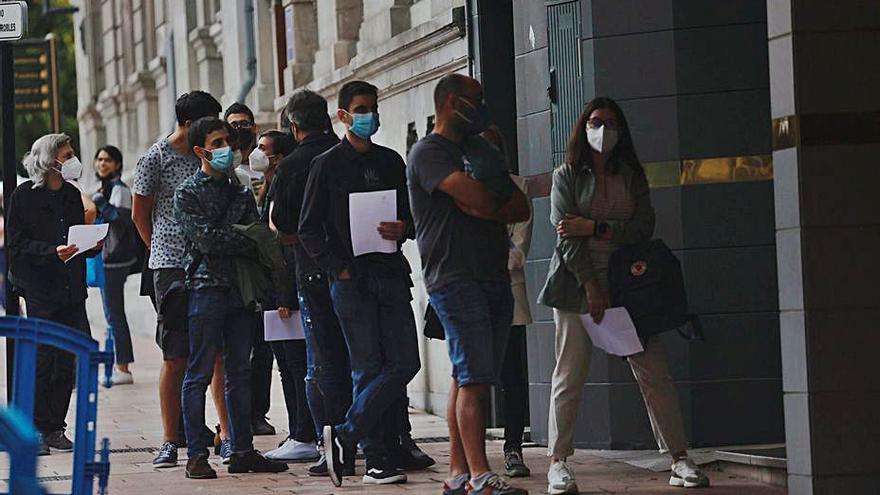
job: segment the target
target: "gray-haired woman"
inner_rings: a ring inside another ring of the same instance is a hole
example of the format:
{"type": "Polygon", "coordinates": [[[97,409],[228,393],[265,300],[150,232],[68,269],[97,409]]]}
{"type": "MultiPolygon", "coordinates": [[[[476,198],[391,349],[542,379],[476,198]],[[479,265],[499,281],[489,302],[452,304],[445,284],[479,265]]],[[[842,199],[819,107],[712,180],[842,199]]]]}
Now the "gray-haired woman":
{"type": "MultiPolygon", "coordinates": [[[[69,136],[62,134],[50,134],[37,139],[23,161],[31,179],[18,186],[9,201],[9,218],[6,231],[10,261],[10,279],[17,292],[25,298],[28,316],[54,321],[86,333],[90,332],[85,306],[86,293],[84,256],[74,257],[79,251],[77,246],[67,244],[68,227],[85,223],[84,207],[80,191],[67,181],[80,177],[82,166],[75,154],[69,136]]],[[[56,348],[41,345],[38,350],[35,395],[41,398],[35,405],[34,422],[42,437],[41,455],[49,454],[49,447],[63,452],[72,450],[72,443],[65,435],[66,419],[75,375],[74,355],[56,348]]],[[[92,256],[98,253],[100,246],[84,255],[92,256]]]]}

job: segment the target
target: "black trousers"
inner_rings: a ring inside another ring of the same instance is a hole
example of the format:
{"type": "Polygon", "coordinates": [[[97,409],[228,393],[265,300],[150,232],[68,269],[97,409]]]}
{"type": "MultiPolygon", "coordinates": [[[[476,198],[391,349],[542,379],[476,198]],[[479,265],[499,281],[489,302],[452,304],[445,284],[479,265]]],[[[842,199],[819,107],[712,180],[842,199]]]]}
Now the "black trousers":
{"type": "Polygon", "coordinates": [[[252,393],[251,402],[251,416],[253,421],[265,418],[270,408],[270,398],[273,362],[273,349],[264,339],[264,329],[262,313],[255,313],[253,346],[251,357],[251,389],[252,393]]]}
{"type": "Polygon", "coordinates": [[[286,409],[288,414],[289,437],[299,442],[312,443],[316,441],[316,435],[315,424],[307,401],[306,390],[307,385],[306,380],[307,369],[306,344],[304,340],[289,340],[272,342],[271,347],[278,362],[283,390],[286,409]]]}
{"type": "Polygon", "coordinates": [[[522,449],[523,436],[528,414],[528,384],[527,371],[525,367],[526,359],[526,335],[524,326],[513,326],[511,330],[502,370],[501,381],[503,394],[505,442],[504,451],[518,450],[522,449]]]}
{"type": "MultiPolygon", "coordinates": [[[[39,432],[45,435],[66,428],[66,419],[76,376],[75,356],[71,353],[48,345],[40,345],[37,350],[35,390],[34,424],[39,432]]],[[[90,329],[84,301],[60,307],[56,302],[26,300],[28,317],[45,319],[62,324],[90,335],[90,329]]]]}

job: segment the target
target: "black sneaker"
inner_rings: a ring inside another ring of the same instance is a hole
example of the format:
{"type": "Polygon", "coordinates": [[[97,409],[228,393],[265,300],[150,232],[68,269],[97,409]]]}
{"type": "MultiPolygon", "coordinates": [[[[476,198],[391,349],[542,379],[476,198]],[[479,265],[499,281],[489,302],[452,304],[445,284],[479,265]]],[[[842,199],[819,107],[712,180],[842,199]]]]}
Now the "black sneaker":
{"type": "Polygon", "coordinates": [[[377,464],[367,463],[366,470],[362,480],[364,484],[377,484],[381,485],[406,483],[407,477],[405,473],[393,467],[384,466],[377,464]]]}
{"type": "Polygon", "coordinates": [[[66,437],[64,430],[57,430],[44,436],[44,441],[49,448],[62,452],[71,452],[73,449],[73,442],[66,437]]]}
{"type": "Polygon", "coordinates": [[[270,424],[265,417],[254,420],[252,423],[252,432],[254,436],[267,436],[276,434],[276,430],[273,425],[270,424]]]}
{"type": "Polygon", "coordinates": [[[256,473],[277,473],[289,470],[288,464],[267,459],[256,450],[252,450],[242,454],[232,454],[229,464],[228,472],[232,474],[253,472],[256,473]]]}
{"type": "Polygon", "coordinates": [[[324,426],[323,435],[328,473],[334,486],[341,487],[345,473],[345,467],[350,458],[353,465],[354,453],[354,449],[349,449],[345,446],[334,427],[330,425],[324,426]]]}
{"type": "Polygon", "coordinates": [[[522,477],[530,477],[530,470],[524,463],[522,452],[517,450],[511,450],[504,453],[505,460],[504,464],[505,470],[505,474],[509,477],[513,478],[522,477]]]}
{"type": "Polygon", "coordinates": [[[198,457],[189,459],[187,462],[185,474],[187,478],[194,479],[217,479],[217,472],[209,465],[207,458],[198,457]]]}
{"type": "Polygon", "coordinates": [[[422,470],[434,465],[436,461],[420,449],[415,443],[410,440],[411,443],[401,443],[401,445],[396,451],[391,454],[390,459],[394,466],[403,471],[415,471],[422,470]]]}
{"type": "Polygon", "coordinates": [[[48,445],[45,440],[44,436],[42,434],[38,434],[39,444],[37,454],[39,456],[45,456],[50,455],[50,450],[48,445]]]}
{"type": "Polygon", "coordinates": [[[308,476],[321,477],[329,475],[327,465],[326,457],[324,453],[321,453],[319,460],[307,468],[308,476]]]}
{"type": "Polygon", "coordinates": [[[160,448],[158,455],[152,462],[153,468],[167,468],[176,467],[178,463],[178,446],[172,442],[165,442],[160,448]]]}

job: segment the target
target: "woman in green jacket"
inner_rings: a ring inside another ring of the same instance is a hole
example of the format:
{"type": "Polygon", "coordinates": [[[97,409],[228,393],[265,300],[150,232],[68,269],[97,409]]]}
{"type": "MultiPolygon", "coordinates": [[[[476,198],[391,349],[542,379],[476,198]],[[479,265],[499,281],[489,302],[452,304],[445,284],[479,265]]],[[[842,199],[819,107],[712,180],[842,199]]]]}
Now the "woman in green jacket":
{"type": "MultiPolygon", "coordinates": [[[[583,386],[589,369],[592,343],[581,322],[581,315],[589,313],[595,321],[600,322],[608,305],[608,261],[617,246],[648,241],[653,233],[655,220],[646,177],[635,151],[624,114],[612,99],[596,98],[585,107],[572,132],[567,149],[567,163],[554,170],[551,194],[551,220],[557,231],[558,239],[545,286],[538,302],[554,308],[556,365],[553,373],[549,417],[549,454],[551,461],[548,492],[552,494],[577,493],[575,478],[565,460],[573,453],[572,438],[583,386]]],[[[658,338],[645,341],[645,351],[628,359],[645,401],[654,433],[661,451],[669,451],[673,459],[671,485],[685,487],[708,486],[709,480],[687,456],[687,444],[675,386],[669,373],[664,348],[658,338]]]]}

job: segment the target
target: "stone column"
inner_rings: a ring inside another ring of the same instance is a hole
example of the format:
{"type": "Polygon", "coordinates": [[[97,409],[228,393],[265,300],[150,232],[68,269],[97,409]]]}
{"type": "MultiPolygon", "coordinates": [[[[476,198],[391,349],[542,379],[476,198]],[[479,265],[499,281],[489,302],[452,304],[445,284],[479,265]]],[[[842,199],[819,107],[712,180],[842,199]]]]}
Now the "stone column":
{"type": "MultiPolygon", "coordinates": [[[[197,81],[193,85],[193,89],[201,89],[210,93],[219,99],[224,93],[224,71],[223,66],[224,60],[220,53],[214,39],[208,27],[198,27],[189,33],[189,41],[195,54],[194,60],[197,72],[197,81]]],[[[178,88],[181,93],[183,88],[178,88]]]]}
{"type": "Polygon", "coordinates": [[[785,421],[789,483],[790,495],[880,494],[880,426],[880,387],[876,363],[880,340],[880,210],[875,191],[880,175],[877,159],[880,154],[880,13],[877,2],[819,2],[807,0],[767,0],[771,102],[775,139],[773,154],[785,421]]]}
{"type": "Polygon", "coordinates": [[[319,34],[319,50],[316,54],[313,69],[314,78],[319,78],[327,75],[333,71],[347,65],[355,55],[360,27],[363,17],[363,2],[359,0],[325,0],[317,3],[319,34]]]}
{"type": "Polygon", "coordinates": [[[410,22],[410,10],[413,0],[372,0],[364,3],[363,22],[360,28],[359,38],[357,44],[357,53],[361,54],[366,52],[369,48],[377,46],[411,27],[410,22]]]}

